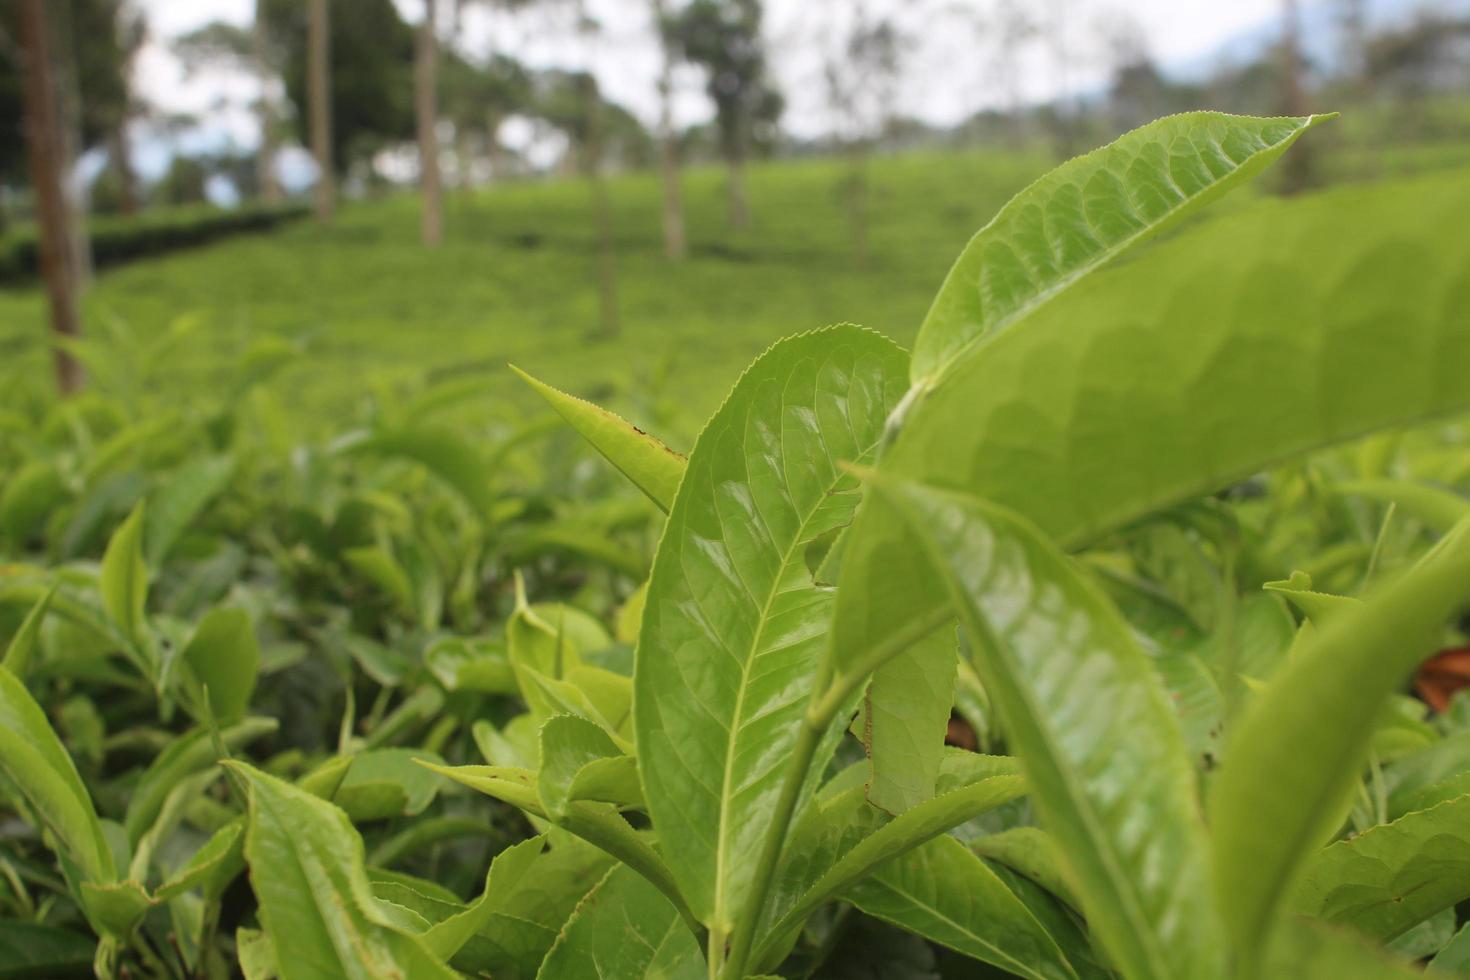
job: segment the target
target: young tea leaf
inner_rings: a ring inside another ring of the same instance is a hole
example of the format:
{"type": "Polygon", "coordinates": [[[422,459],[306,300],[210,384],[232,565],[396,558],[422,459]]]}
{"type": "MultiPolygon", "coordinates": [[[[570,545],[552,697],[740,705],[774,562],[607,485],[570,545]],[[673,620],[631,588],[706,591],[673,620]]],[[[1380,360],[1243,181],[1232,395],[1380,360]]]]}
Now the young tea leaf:
{"type": "Polygon", "coordinates": [[[367,980],[390,976],[454,979],[457,975],[427,950],[419,939],[391,926],[372,893],[364,868],[362,840],[341,809],[243,763],[229,763],[250,787],[249,826],[244,847],[252,885],[260,904],[259,915],[276,949],[281,980],[367,980]]]}
{"type": "Polygon", "coordinates": [[[869,458],[904,385],[905,354],[878,334],[840,326],[777,343],[749,368],[697,441],[658,549],[644,610],[634,678],[634,722],[639,764],[650,812],[663,850],[697,918],[715,930],[728,932],[743,911],[754,870],[751,860],[766,834],[829,625],[832,591],[816,586],[803,558],[807,544],[850,520],[856,501],[857,482],[839,470],[839,461],[869,458]]]}
{"type": "Polygon", "coordinates": [[[553,409],[617,469],[666,513],[671,507],[687,463],[686,458],[619,417],[591,403],[558,390],[536,379],[512,365],[511,369],[544,398],[553,409]]]}

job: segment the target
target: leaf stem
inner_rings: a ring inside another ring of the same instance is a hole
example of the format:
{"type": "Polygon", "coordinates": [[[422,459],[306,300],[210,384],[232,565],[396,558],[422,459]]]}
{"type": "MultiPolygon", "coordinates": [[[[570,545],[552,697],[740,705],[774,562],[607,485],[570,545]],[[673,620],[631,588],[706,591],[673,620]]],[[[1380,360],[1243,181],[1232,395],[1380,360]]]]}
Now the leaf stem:
{"type": "Polygon", "coordinates": [[[818,700],[814,691],[813,704],[804,716],[770,824],[761,848],[749,897],[733,932],[729,956],[720,975],[727,980],[739,980],[743,977],[752,948],[756,923],[761,913],[800,793],[822,735],[831,719],[830,713],[823,717],[817,709],[826,699],[818,700]]]}
{"type": "Polygon", "coordinates": [[[732,934],[729,956],[719,974],[725,980],[742,980],[753,948],[754,935],[801,791],[824,733],[853,692],[879,667],[953,617],[947,603],[907,624],[874,648],[850,670],[836,673],[834,649],[829,646],[822,662],[807,710],[804,714],[773,815],[757,859],[756,871],[746,904],[732,934]]]}

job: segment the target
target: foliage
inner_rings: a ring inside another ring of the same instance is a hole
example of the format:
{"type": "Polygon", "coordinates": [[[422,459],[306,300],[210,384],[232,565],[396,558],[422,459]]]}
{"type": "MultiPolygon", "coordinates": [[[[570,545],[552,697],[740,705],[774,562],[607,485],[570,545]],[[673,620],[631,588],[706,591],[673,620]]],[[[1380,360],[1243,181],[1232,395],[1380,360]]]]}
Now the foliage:
{"type": "Polygon", "coordinates": [[[1429,653],[1465,642],[1456,618],[1470,603],[1470,471],[1456,414],[1470,409],[1464,182],[1395,183],[1237,209],[1215,222],[1185,218],[1255,175],[1319,121],[1193,114],[1153,123],[1030,184],[963,251],[908,352],[879,333],[845,324],[778,340],[749,365],[682,455],[613,413],[543,383],[474,408],[487,383],[472,371],[395,387],[367,374],[342,383],[362,407],[351,431],[290,431],[307,412],[281,395],[305,345],[254,334],[190,403],[165,392],[200,321],[139,338],[120,326],[77,344],[94,389],[67,404],[17,396],[0,419],[0,637],[0,792],[15,820],[0,841],[0,950],[23,945],[28,969],[153,977],[536,976],[894,976],[986,970],[1039,979],[1414,976],[1401,953],[1464,962],[1455,906],[1469,898],[1470,712],[1463,697],[1435,717],[1400,688],[1429,653]],[[539,398],[613,466],[593,469],[557,424],[515,409],[539,398]],[[953,712],[986,751],[944,746],[953,712]]]}

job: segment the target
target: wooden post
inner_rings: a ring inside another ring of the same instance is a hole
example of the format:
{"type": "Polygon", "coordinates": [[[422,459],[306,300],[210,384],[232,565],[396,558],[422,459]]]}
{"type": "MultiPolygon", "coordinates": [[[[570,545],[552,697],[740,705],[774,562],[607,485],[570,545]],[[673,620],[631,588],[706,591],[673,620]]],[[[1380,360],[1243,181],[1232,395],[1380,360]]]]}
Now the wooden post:
{"type": "Polygon", "coordinates": [[[442,242],[442,186],[437,135],[437,106],[436,89],[438,45],[436,31],[437,0],[425,0],[425,10],[418,34],[417,58],[415,67],[417,132],[421,173],[421,236],[424,246],[435,247],[442,242]]]}
{"type": "Polygon", "coordinates": [[[266,92],[267,79],[271,76],[268,53],[268,33],[269,29],[265,0],[257,0],[252,34],[255,69],[261,81],[262,88],[258,109],[258,117],[260,129],[260,144],[257,152],[256,169],[259,196],[265,204],[278,204],[282,198],[281,188],[275,172],[276,145],[273,114],[266,92]]]}
{"type": "Polygon", "coordinates": [[[328,2],[324,0],[310,0],[309,15],[309,47],[308,60],[310,121],[312,150],[319,172],[315,193],[315,214],[318,221],[327,223],[331,219],[335,202],[335,194],[331,139],[331,97],[329,87],[330,59],[328,2]]]}
{"type": "Polygon", "coordinates": [[[665,0],[653,0],[653,12],[663,51],[663,59],[658,84],[660,100],[660,117],[659,132],[663,203],[662,221],[666,257],[681,260],[687,253],[686,229],[682,205],[678,147],[672,117],[672,90],[673,56],[663,28],[666,12],[665,0]]]}
{"type": "MultiPolygon", "coordinates": [[[[40,236],[40,263],[49,303],[52,329],[58,340],[80,336],[74,255],[63,187],[61,137],[44,0],[19,0],[21,41],[23,50],[25,112],[29,168],[36,197],[40,236]]],[[[60,342],[55,346],[55,365],[58,387],[64,396],[77,392],[83,384],[82,368],[60,342]]]]}

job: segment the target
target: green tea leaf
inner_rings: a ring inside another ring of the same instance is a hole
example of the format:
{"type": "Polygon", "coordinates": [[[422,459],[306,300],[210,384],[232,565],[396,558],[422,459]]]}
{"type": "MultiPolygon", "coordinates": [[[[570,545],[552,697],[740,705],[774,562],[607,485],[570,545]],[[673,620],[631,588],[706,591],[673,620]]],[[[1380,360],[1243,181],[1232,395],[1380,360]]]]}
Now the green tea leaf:
{"type": "Polygon", "coordinates": [[[863,739],[871,767],[867,798],[874,805],[892,813],[899,814],[933,797],[944,741],[954,697],[958,653],[954,629],[941,627],[877,670],[864,702],[865,720],[863,739]]]}
{"type": "Polygon", "coordinates": [[[59,582],[52,585],[31,609],[11,640],[2,663],[16,678],[24,680],[29,670],[30,665],[39,637],[40,629],[52,600],[59,586],[59,582]]]}
{"type": "Polygon", "coordinates": [[[564,818],[567,805],[573,800],[590,799],[634,806],[642,801],[635,760],[625,754],[602,727],[588,720],[572,715],[557,715],[543,725],[540,734],[541,764],[538,776],[538,790],[543,808],[554,821],[564,818]]]}
{"type": "Polygon", "coordinates": [[[166,901],[195,887],[202,888],[208,900],[216,900],[226,887],[244,868],[243,845],[246,826],[245,818],[241,817],[222,825],[192,857],[189,861],[156,890],[155,897],[161,901],[166,901]]]}
{"type": "Polygon", "coordinates": [[[457,493],[478,517],[486,520],[493,514],[496,497],[493,491],[494,471],[477,446],[469,442],[453,430],[436,425],[425,424],[377,433],[349,446],[350,450],[392,458],[407,459],[419,464],[457,493]]]}
{"type": "Polygon", "coordinates": [[[186,463],[169,477],[151,497],[144,537],[144,552],[149,562],[159,566],[167,558],[177,540],[204,508],[228,486],[235,472],[236,462],[232,456],[205,456],[186,463]]]}
{"type": "Polygon", "coordinates": [[[143,628],[148,587],[148,576],[142,549],[144,503],[140,501],[109,540],[101,565],[101,589],[104,606],[115,624],[130,641],[138,642],[143,628]]]}
{"type": "Polygon", "coordinates": [[[507,848],[495,857],[488,871],[483,892],[479,899],[462,911],[433,925],[422,937],[425,948],[446,961],[451,958],[497,914],[513,913],[516,909],[509,901],[514,889],[533,866],[544,850],[545,840],[541,837],[534,837],[507,848]]]}
{"type": "Polygon", "coordinates": [[[1205,837],[1194,780],[1178,724],[1155,674],[1117,611],[1036,528],[1012,512],[984,501],[882,476],[872,481],[873,491],[901,513],[924,552],[943,573],[963,629],[974,646],[970,655],[1003,722],[1009,743],[1023,763],[1035,807],[1061,850],[1092,930],[1124,973],[1132,977],[1223,977],[1225,947],[1214,908],[1205,837]]]}
{"type": "MultiPolygon", "coordinates": [[[[630,866],[656,885],[686,916],[692,926],[696,920],[688,912],[674,875],[659,852],[622,817],[612,804],[575,800],[568,803],[564,815],[555,823],[561,828],[630,866]]],[[[492,766],[427,766],[433,771],[471,788],[517,807],[534,817],[549,819],[550,815],[541,807],[536,775],[525,770],[492,766]]]]}
{"type": "Polygon", "coordinates": [[[547,385],[512,365],[511,369],[544,398],[558,414],[661,509],[668,512],[672,505],[688,460],[655,438],[600,407],[547,385]]]}
{"type": "Polygon", "coordinates": [[[1039,828],[1023,826],[984,836],[972,841],[970,846],[977,854],[1006,866],[1040,885],[1076,910],[1082,907],[1066,877],[1057,848],[1051,837],[1039,828]]]}
{"type": "Polygon", "coordinates": [[[1337,841],[1309,858],[1291,906],[1298,913],[1347,925],[1380,942],[1388,942],[1437,913],[1470,897],[1470,795],[1371,828],[1346,840],[1337,841]]]}
{"type": "Polygon", "coordinates": [[[915,806],[894,818],[868,804],[860,787],[845,792],[811,810],[786,847],[776,885],[761,916],[765,939],[754,960],[757,966],[775,967],[774,954],[781,952],[805,920],[822,904],[831,900],[888,859],[912,849],[958,825],[1025,793],[1025,783],[1016,775],[1003,774],[1015,765],[1005,760],[984,776],[915,806]]]}
{"type": "Polygon", "coordinates": [[[0,920],[0,980],[66,980],[73,977],[82,980],[93,976],[92,967],[96,943],[92,939],[69,930],[39,923],[11,920],[0,920]]]}
{"type": "Polygon", "coordinates": [[[639,767],[659,842],[697,918],[712,928],[729,931],[744,908],[758,850],[767,829],[829,626],[832,592],[815,584],[803,558],[807,544],[850,520],[857,498],[857,482],[839,471],[838,461],[869,458],[904,385],[904,352],[874,333],[842,326],[777,343],[750,367],[697,440],[659,547],[649,585],[635,668],[634,719],[639,767]]]}
{"type": "Polygon", "coordinates": [[[1470,500],[1450,490],[1409,481],[1385,479],[1364,479],[1337,482],[1329,487],[1332,492],[1346,496],[1354,496],[1385,503],[1395,503],[1407,514],[1421,521],[1433,530],[1443,534],[1470,515],[1470,500]]]}
{"type": "MultiPolygon", "coordinates": [[[[1433,417],[1470,405],[1470,389],[1457,380],[1470,374],[1470,243],[1460,231],[1470,219],[1470,192],[1458,188],[1431,195],[1414,186],[1336,191],[1287,203],[1265,203],[1190,230],[1126,266],[1094,274],[976,346],[937,386],[911,403],[881,461],[884,471],[991,500],[1024,514],[1067,549],[1078,548],[1147,514],[1218,489],[1284,459],[1382,427],[1433,417]]],[[[871,502],[858,513],[844,556],[832,641],[842,672],[861,672],[910,625],[942,614],[942,583],[905,545],[901,522],[890,508],[871,502]]]]}
{"type": "Polygon", "coordinates": [[[1276,914],[1312,849],[1324,843],[1337,828],[1366,759],[1374,728],[1365,721],[1376,718],[1403,677],[1433,649],[1433,632],[1470,601],[1470,524],[1463,524],[1414,567],[1362,603],[1337,612],[1321,625],[1246,709],[1228,744],[1227,764],[1215,781],[1211,802],[1216,872],[1224,912],[1239,950],[1259,950],[1264,946],[1276,914]]]}
{"type": "Polygon", "coordinates": [[[1019,193],[971,240],[948,275],[922,325],[914,348],[911,374],[917,386],[926,387],[985,336],[1023,318],[1090,273],[1249,180],[1280,156],[1304,131],[1332,116],[1296,118],[1250,118],[1214,112],[1191,112],[1161,119],[1129,132],[1112,143],[1057,167],[1019,193]]]}
{"type": "Polygon", "coordinates": [[[51,510],[68,496],[65,481],[55,465],[48,461],[37,460],[25,464],[6,482],[0,496],[0,527],[13,547],[19,548],[35,533],[51,510]]]}
{"type": "MultiPolygon", "coordinates": [[[[129,841],[135,845],[157,817],[168,795],[181,781],[214,765],[219,760],[210,732],[200,729],[174,739],[163,752],[158,755],[141,776],[131,794],[123,822],[129,841]]],[[[233,750],[277,731],[279,724],[274,718],[249,718],[222,731],[219,735],[226,748],[233,750]]]]}
{"type": "Polygon", "coordinates": [[[418,749],[384,748],[357,753],[332,798],[334,802],[359,822],[420,814],[433,800],[441,784],[439,778],[426,765],[443,765],[443,759],[436,753],[418,749]]]}
{"type": "Polygon", "coordinates": [[[846,893],[848,898],[866,914],[888,921],[964,954],[1030,980],[1075,980],[1079,975],[1048,932],[985,863],[954,838],[938,837],[917,849],[888,861],[846,893]]]}
{"type": "Polygon", "coordinates": [[[220,724],[232,724],[244,716],[253,693],[260,664],[260,651],[249,615],[240,608],[222,607],[211,610],[200,620],[181,655],[195,682],[207,689],[211,712],[220,724]]]}
{"type": "Polygon", "coordinates": [[[665,978],[669,980],[703,980],[707,970],[696,939],[667,898],[649,882],[625,866],[618,866],[582,901],[561,932],[537,975],[545,980],[575,977],[638,978],[665,978]]]}
{"type": "Polygon", "coordinates": [[[393,976],[453,979],[457,975],[426,950],[421,941],[390,926],[372,893],[364,868],[362,840],[341,810],[291,785],[243,764],[229,763],[250,788],[249,823],[245,846],[252,886],[259,901],[259,915],[274,944],[282,980],[352,980],[393,976]]]}
{"type": "Polygon", "coordinates": [[[72,760],[46,719],[46,715],[21,682],[7,669],[0,666],[0,767],[48,828],[64,853],[81,870],[83,881],[105,883],[117,880],[117,869],[90,796],[72,760]]]}

